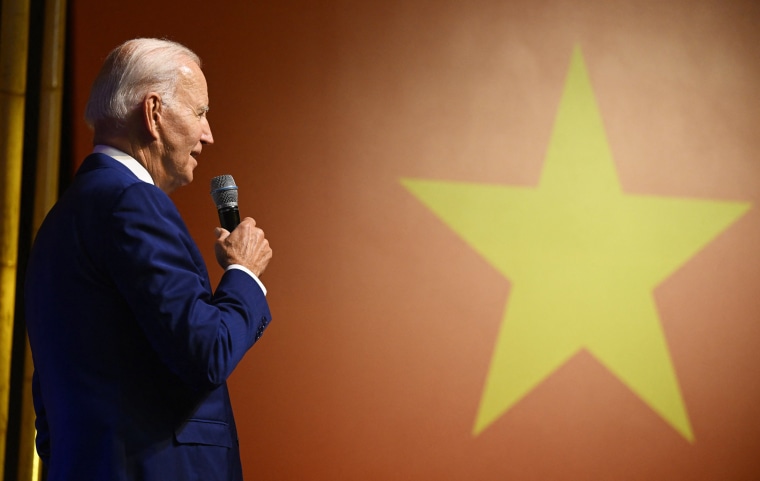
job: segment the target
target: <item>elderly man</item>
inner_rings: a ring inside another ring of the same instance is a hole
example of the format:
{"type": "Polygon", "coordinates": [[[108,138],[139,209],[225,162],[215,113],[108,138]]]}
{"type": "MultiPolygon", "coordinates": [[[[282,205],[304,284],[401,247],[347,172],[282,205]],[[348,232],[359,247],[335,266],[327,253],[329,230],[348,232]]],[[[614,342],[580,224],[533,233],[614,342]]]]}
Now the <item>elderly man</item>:
{"type": "Polygon", "coordinates": [[[168,193],[190,182],[203,146],[214,142],[209,124],[207,87],[198,57],[184,46],[164,40],[138,39],[126,42],[111,52],[93,86],[85,117],[94,130],[95,151],[84,160],[71,185],[43,222],[30,257],[25,284],[27,323],[35,367],[34,387],[38,451],[48,471],[48,481],[165,480],[242,480],[238,440],[226,380],[271,320],[260,277],[272,255],[264,234],[249,217],[231,232],[216,228],[216,259],[225,271],[216,290],[212,290],[203,260],[168,193]]]}

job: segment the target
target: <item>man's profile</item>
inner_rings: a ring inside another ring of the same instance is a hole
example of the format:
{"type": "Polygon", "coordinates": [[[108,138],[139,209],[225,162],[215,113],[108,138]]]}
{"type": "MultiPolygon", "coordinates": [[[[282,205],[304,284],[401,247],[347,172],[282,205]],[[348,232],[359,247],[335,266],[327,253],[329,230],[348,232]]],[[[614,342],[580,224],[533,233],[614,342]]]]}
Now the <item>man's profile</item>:
{"type": "Polygon", "coordinates": [[[236,429],[226,380],[247,351],[261,336],[271,317],[260,277],[273,254],[263,231],[248,217],[232,232],[217,227],[214,252],[224,273],[216,287],[211,286],[204,261],[168,193],[191,182],[199,154],[214,141],[207,116],[210,101],[199,57],[182,45],[167,40],[134,39],[111,51],[94,83],[85,116],[94,131],[94,151],[83,162],[71,184],[41,225],[30,256],[24,289],[28,330],[35,368],[33,383],[38,450],[51,481],[157,480],[242,480],[242,473],[236,429]]]}

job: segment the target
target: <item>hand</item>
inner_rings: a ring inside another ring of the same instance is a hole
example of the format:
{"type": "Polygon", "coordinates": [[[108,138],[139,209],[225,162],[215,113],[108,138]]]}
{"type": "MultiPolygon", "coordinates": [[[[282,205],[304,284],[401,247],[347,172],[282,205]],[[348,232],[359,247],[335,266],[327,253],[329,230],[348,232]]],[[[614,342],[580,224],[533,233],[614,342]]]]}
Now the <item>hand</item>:
{"type": "Polygon", "coordinates": [[[249,269],[258,277],[264,272],[272,256],[272,251],[263,231],[257,227],[254,219],[246,216],[232,233],[220,227],[216,228],[217,239],[215,245],[215,252],[219,265],[225,269],[232,264],[239,264],[249,269]]]}

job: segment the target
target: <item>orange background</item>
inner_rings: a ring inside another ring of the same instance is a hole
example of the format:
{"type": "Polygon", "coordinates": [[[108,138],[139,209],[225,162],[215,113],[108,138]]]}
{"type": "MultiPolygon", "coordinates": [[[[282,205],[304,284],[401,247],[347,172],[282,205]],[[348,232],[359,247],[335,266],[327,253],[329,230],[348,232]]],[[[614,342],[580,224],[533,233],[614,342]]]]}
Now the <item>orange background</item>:
{"type": "Polygon", "coordinates": [[[202,57],[211,97],[210,120],[216,144],[203,150],[194,183],[173,195],[208,263],[214,282],[220,274],[213,257],[213,227],[219,223],[207,187],[212,176],[231,173],[240,187],[241,213],[255,217],[273,245],[274,258],[263,278],[275,320],[262,340],[247,356],[230,379],[247,479],[284,480],[760,480],[760,215],[760,4],[751,0],[585,1],[398,0],[245,2],[73,0],[70,5],[74,159],[89,153],[91,136],[81,119],[92,79],[110,48],[139,35],[165,37],[185,43],[202,57]],[[582,49],[623,190],[629,193],[751,202],[754,208],[654,290],[654,296],[696,439],[691,445],[589,354],[578,354],[476,438],[470,434],[511,285],[399,184],[401,176],[532,186],[538,181],[574,45],[582,49]]]}

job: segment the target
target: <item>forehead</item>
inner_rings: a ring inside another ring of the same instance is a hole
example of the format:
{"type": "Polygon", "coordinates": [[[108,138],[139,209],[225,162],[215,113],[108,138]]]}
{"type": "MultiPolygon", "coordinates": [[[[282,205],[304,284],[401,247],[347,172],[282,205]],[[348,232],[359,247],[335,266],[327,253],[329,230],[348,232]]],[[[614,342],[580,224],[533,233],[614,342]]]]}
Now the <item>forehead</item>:
{"type": "Polygon", "coordinates": [[[194,101],[206,104],[208,103],[208,94],[207,83],[204,75],[199,66],[194,62],[188,59],[180,68],[180,80],[178,83],[178,90],[190,96],[194,101]]]}

